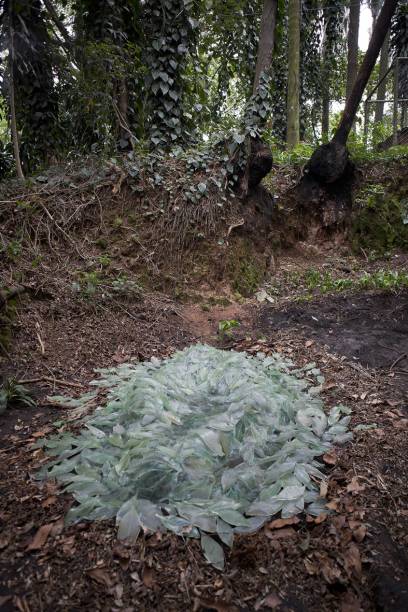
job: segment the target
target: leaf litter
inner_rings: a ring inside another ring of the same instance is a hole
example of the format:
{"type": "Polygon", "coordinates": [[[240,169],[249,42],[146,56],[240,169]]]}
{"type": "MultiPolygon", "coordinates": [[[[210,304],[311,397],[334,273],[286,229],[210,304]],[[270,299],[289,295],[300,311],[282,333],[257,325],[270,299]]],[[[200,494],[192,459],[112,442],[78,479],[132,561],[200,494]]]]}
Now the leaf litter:
{"type": "MultiPolygon", "coordinates": [[[[171,531],[183,537],[199,539],[207,561],[219,569],[224,568],[224,552],[220,541],[231,548],[235,534],[254,533],[278,513],[284,521],[304,511],[311,515],[327,514],[326,500],[321,497],[319,483],[325,478],[318,458],[330,452],[333,445],[350,441],[348,408],[336,405],[327,416],[321,400],[317,395],[324,380],[314,363],[295,371],[292,362],[275,353],[267,357],[262,353],[252,356],[242,352],[225,351],[198,344],[181,351],[162,361],[156,358],[141,364],[122,364],[114,368],[98,370],[101,377],[90,384],[107,392],[106,404],[98,407],[93,415],[83,418],[84,427],[78,434],[64,433],[36,443],[34,447],[46,447],[48,454],[56,458],[41,472],[40,477],[56,478],[78,503],[67,514],[67,522],[116,518],[119,539],[135,542],[141,532],[171,531]],[[320,386],[310,385],[310,373],[314,375],[320,386]]],[[[71,402],[79,408],[89,402],[90,394],[71,402]]],[[[59,398],[66,404],[68,398],[59,398]]]]}

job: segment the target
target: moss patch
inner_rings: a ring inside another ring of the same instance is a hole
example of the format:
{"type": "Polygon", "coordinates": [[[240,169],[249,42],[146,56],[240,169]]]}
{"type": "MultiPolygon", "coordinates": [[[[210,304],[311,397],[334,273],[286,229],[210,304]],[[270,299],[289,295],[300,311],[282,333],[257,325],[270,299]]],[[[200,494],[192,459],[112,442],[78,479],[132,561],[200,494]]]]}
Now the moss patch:
{"type": "Polygon", "coordinates": [[[350,231],[350,236],[353,250],[357,252],[363,249],[371,253],[383,255],[395,248],[401,248],[408,251],[408,189],[404,188],[396,193],[387,192],[381,185],[371,185],[360,192],[356,201],[358,208],[354,215],[350,231]]]}
{"type": "Polygon", "coordinates": [[[253,245],[247,240],[243,240],[238,242],[232,251],[229,257],[228,268],[228,275],[233,289],[241,295],[245,297],[251,297],[263,282],[265,275],[265,260],[256,253],[254,253],[253,245]]]}

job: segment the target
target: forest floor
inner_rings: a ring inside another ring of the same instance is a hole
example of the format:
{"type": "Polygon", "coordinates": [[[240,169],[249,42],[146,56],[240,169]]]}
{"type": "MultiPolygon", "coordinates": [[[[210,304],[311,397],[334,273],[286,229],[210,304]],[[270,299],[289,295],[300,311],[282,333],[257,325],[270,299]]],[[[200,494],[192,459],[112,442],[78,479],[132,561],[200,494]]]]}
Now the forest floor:
{"type": "MultiPolygon", "coordinates": [[[[101,301],[65,293],[62,282],[54,282],[51,296],[45,288],[18,307],[6,370],[17,374],[35,392],[37,408],[15,407],[0,418],[0,609],[21,611],[90,610],[182,610],[230,612],[255,610],[310,611],[408,610],[408,473],[407,469],[408,397],[408,290],[362,290],[352,286],[346,291],[321,293],[321,280],[330,269],[331,278],[360,278],[362,270],[375,275],[382,267],[407,272],[408,258],[402,254],[373,262],[338,254],[336,247],[322,252],[306,247],[280,257],[273,280],[257,298],[235,300],[226,286],[196,292],[195,300],[178,301],[161,293],[146,293],[142,299],[101,301]],[[341,402],[353,408],[352,426],[363,424],[372,427],[354,432],[354,441],[326,456],[328,487],[321,494],[326,495],[332,514],[273,521],[254,535],[237,537],[223,573],[206,564],[197,542],[169,535],[142,537],[131,547],[117,542],[113,520],[64,526],[64,516],[73,500],[50,482],[40,487],[33,477],[46,459],[42,451],[30,449],[35,439],[54,432],[60,422],[71,418],[69,409],[55,406],[48,397],[55,394],[75,395],[85,391],[95,368],[163,356],[197,341],[251,353],[279,351],[300,366],[314,360],[326,378],[322,396],[328,408],[341,402]],[[240,324],[229,337],[217,332],[221,320],[235,320],[240,324]]],[[[63,280],[64,268],[53,270],[54,280],[63,280]]]]}

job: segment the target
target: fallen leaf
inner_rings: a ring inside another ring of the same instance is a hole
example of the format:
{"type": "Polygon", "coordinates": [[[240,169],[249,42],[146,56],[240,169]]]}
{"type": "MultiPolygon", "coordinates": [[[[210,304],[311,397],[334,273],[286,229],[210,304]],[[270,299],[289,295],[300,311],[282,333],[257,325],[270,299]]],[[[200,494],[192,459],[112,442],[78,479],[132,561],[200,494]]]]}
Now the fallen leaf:
{"type": "Polygon", "coordinates": [[[393,422],[393,426],[396,428],[400,429],[404,429],[408,428],[408,419],[402,419],[398,421],[397,420],[393,422]]]}
{"type": "Polygon", "coordinates": [[[346,571],[350,574],[354,573],[358,577],[361,575],[362,569],[360,553],[357,545],[352,543],[349,547],[344,555],[344,563],[346,571]]]}
{"type": "Polygon", "coordinates": [[[276,531],[271,531],[267,529],[265,529],[265,534],[268,538],[272,540],[283,539],[292,537],[296,536],[296,531],[291,527],[288,528],[280,529],[276,531]]]}
{"type": "Polygon", "coordinates": [[[51,531],[51,535],[54,536],[60,535],[63,531],[64,527],[64,518],[61,517],[53,523],[53,526],[51,531]]]}
{"type": "Polygon", "coordinates": [[[320,486],[320,497],[325,498],[327,497],[328,489],[328,483],[326,480],[322,480],[320,486]]]}
{"type": "Polygon", "coordinates": [[[323,456],[323,460],[326,464],[330,465],[334,465],[336,464],[338,459],[336,454],[334,451],[330,451],[330,452],[324,454],[323,456]]]}
{"type": "Polygon", "coordinates": [[[360,395],[360,399],[363,400],[365,400],[368,394],[368,392],[366,391],[364,392],[360,395]]]}
{"type": "Polygon", "coordinates": [[[274,610],[275,609],[282,603],[282,601],[279,596],[275,593],[271,593],[265,598],[263,602],[264,606],[268,607],[274,610]]]}
{"type": "Polygon", "coordinates": [[[307,340],[305,344],[306,349],[307,348],[311,347],[314,343],[314,340],[307,340]]]}
{"type": "Polygon", "coordinates": [[[323,382],[322,389],[324,391],[329,390],[336,387],[337,386],[336,383],[332,382],[325,382],[324,384],[323,382]]]}
{"type": "Polygon", "coordinates": [[[35,535],[33,539],[27,547],[27,551],[40,550],[44,546],[54,526],[54,523],[50,523],[42,526],[38,530],[35,535]]]}
{"type": "Polygon", "coordinates": [[[9,534],[5,534],[3,533],[0,537],[0,550],[2,550],[6,548],[9,544],[11,540],[11,535],[9,534]]]}
{"type": "Polygon", "coordinates": [[[144,585],[148,588],[153,588],[154,585],[156,581],[156,576],[155,572],[152,568],[146,567],[145,567],[143,571],[143,575],[142,577],[144,585]]]}
{"type": "Polygon", "coordinates": [[[47,498],[41,503],[41,504],[43,508],[46,508],[56,503],[57,499],[57,496],[51,496],[47,498]]]}
{"type": "Polygon", "coordinates": [[[318,566],[311,558],[307,558],[305,559],[304,560],[304,564],[308,574],[312,575],[316,575],[318,572],[318,566]]]}
{"type": "Polygon", "coordinates": [[[327,508],[331,510],[336,511],[338,510],[339,499],[335,499],[333,500],[332,500],[328,503],[326,505],[327,508]]]}
{"type": "Polygon", "coordinates": [[[74,554],[75,550],[75,536],[73,535],[64,539],[62,543],[62,549],[65,555],[70,556],[74,554]]]}
{"type": "Polygon", "coordinates": [[[363,541],[367,533],[367,529],[365,525],[361,524],[360,526],[353,530],[353,536],[356,541],[360,543],[363,541]]]}
{"type": "Polygon", "coordinates": [[[300,521],[299,517],[295,516],[283,519],[277,519],[268,524],[268,528],[273,529],[278,529],[291,525],[298,524],[300,521]]]}
{"type": "Polygon", "coordinates": [[[356,476],[354,476],[351,481],[351,483],[347,485],[347,492],[355,493],[359,493],[365,489],[365,485],[360,485],[356,476]]]}
{"type": "Polygon", "coordinates": [[[92,568],[86,572],[94,581],[100,584],[109,588],[113,586],[113,581],[110,575],[105,569],[97,567],[98,568],[92,568]]]}

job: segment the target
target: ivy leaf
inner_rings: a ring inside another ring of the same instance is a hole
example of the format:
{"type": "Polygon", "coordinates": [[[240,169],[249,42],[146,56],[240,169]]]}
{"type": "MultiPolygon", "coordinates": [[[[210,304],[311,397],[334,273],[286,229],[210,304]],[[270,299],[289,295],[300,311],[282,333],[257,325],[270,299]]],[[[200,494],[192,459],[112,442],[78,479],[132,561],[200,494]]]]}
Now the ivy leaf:
{"type": "Polygon", "coordinates": [[[200,182],[197,186],[198,191],[202,194],[206,193],[207,187],[206,183],[200,182]]]}
{"type": "Polygon", "coordinates": [[[223,570],[225,565],[224,552],[222,547],[212,538],[206,534],[202,533],[201,538],[201,544],[203,551],[204,555],[208,562],[219,570],[223,570]]]}

